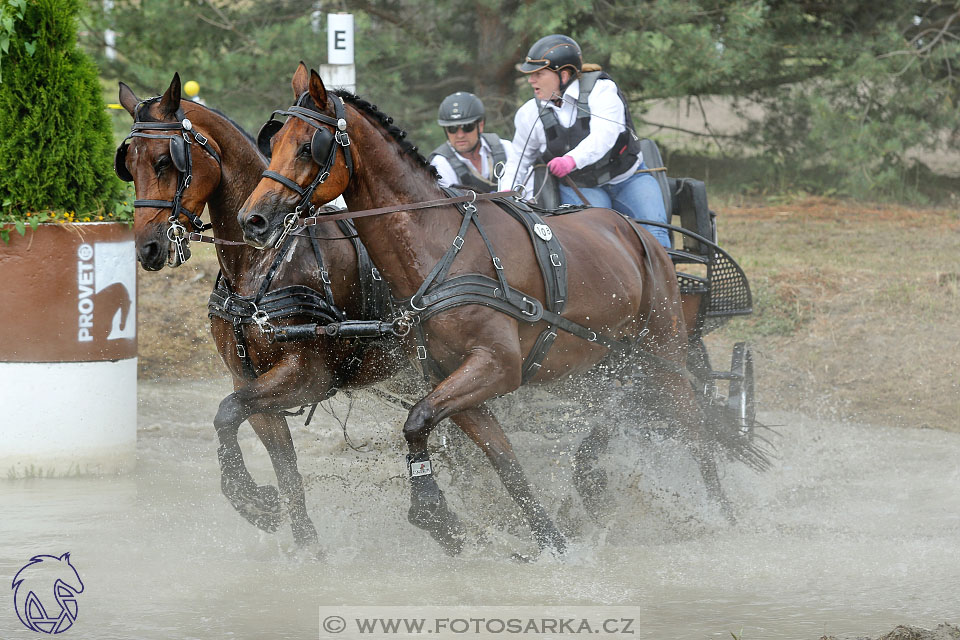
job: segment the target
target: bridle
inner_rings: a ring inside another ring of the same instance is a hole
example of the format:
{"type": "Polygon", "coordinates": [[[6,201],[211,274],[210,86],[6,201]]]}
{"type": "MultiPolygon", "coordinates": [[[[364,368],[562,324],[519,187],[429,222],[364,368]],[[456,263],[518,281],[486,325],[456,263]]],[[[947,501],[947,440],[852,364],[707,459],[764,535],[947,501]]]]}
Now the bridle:
{"type": "Polygon", "coordinates": [[[179,218],[182,213],[196,232],[201,232],[212,227],[209,223],[204,223],[200,216],[185,208],[182,203],[183,194],[193,181],[191,145],[196,144],[215,160],[222,173],[222,159],[203,134],[195,130],[190,120],[184,116],[182,109],[178,110],[176,116],[178,121],[173,123],[139,121],[136,116],[147,101],[142,101],[135,110],[135,120],[131,128],[131,132],[122,142],[116,151],[115,162],[115,172],[120,179],[129,182],[133,182],[133,177],[126,168],[125,163],[130,138],[169,139],[171,160],[178,173],[177,188],[172,200],[161,200],[139,199],[134,201],[134,208],[145,207],[165,209],[172,209],[168,221],[167,238],[175,247],[181,264],[184,260],[183,243],[187,238],[187,229],[180,223],[179,218]],[[144,131],[170,131],[175,133],[169,134],[151,134],[144,131]]]}
{"type": "Polygon", "coordinates": [[[316,207],[311,202],[315,190],[328,179],[336,160],[337,147],[342,148],[349,178],[353,177],[354,169],[349,136],[347,132],[346,110],[342,99],[335,94],[331,94],[336,118],[332,118],[304,105],[308,101],[313,102],[309,93],[302,93],[294,105],[287,109],[274,111],[270,118],[261,128],[257,138],[258,149],[267,157],[271,156],[270,141],[285,123],[273,118],[277,115],[295,117],[317,129],[311,140],[311,154],[313,159],[320,167],[318,173],[306,188],[277,172],[266,170],[262,173],[263,177],[273,179],[301,196],[293,211],[284,217],[284,231],[277,240],[274,246],[279,247],[287,236],[297,225],[301,216],[305,214],[312,215],[316,207]],[[333,126],[334,130],[328,129],[325,125],[333,126]]]}

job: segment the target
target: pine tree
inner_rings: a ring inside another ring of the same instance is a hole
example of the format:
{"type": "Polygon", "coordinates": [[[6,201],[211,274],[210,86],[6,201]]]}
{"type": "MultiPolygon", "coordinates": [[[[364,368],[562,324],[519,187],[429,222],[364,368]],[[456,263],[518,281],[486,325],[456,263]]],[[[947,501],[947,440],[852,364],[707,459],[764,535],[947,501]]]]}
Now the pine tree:
{"type": "Polygon", "coordinates": [[[77,47],[77,16],[80,6],[79,0],[27,0],[23,18],[15,24],[15,33],[2,60],[3,71],[0,94],[0,221],[23,220],[27,213],[48,210],[74,211],[79,215],[103,211],[122,195],[123,185],[114,175],[112,164],[113,143],[110,123],[101,94],[96,65],[77,47]]]}

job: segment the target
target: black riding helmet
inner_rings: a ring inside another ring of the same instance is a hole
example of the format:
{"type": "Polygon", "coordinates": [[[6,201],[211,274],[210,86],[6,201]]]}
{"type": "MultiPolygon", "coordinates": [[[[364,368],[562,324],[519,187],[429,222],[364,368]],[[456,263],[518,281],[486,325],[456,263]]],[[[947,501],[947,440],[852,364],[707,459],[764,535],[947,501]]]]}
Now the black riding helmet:
{"type": "Polygon", "coordinates": [[[438,124],[442,127],[465,124],[484,119],[485,111],[482,101],[473,94],[468,92],[459,91],[448,96],[441,102],[438,112],[438,124]]]}
{"type": "Polygon", "coordinates": [[[582,70],[582,54],[579,45],[570,37],[559,34],[554,34],[543,37],[533,44],[529,50],[525,59],[518,67],[522,73],[532,73],[541,69],[550,69],[559,73],[564,68],[569,68],[575,78],[582,70]]]}

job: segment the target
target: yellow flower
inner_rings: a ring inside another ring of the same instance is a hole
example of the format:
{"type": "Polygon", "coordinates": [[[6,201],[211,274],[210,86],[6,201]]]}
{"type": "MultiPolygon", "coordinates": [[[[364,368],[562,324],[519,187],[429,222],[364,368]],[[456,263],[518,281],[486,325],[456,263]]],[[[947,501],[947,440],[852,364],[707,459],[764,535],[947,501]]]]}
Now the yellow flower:
{"type": "Polygon", "coordinates": [[[97,218],[98,221],[102,221],[103,220],[103,216],[102,215],[98,215],[97,218]]]}
{"type": "Polygon", "coordinates": [[[85,216],[84,219],[85,222],[89,222],[91,220],[89,216],[85,216]]]}

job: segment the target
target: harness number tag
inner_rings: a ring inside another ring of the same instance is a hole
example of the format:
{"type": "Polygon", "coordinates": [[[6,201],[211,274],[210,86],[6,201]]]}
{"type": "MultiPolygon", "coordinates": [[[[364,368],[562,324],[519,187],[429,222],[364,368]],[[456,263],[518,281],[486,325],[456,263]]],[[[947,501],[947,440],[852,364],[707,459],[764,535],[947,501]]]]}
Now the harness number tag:
{"type": "Polygon", "coordinates": [[[534,230],[535,234],[545,241],[549,241],[553,236],[552,230],[545,224],[538,223],[534,225],[534,230]]]}
{"type": "Polygon", "coordinates": [[[432,475],[432,468],[431,461],[427,460],[426,461],[411,463],[410,470],[411,477],[418,477],[432,475]]]}

